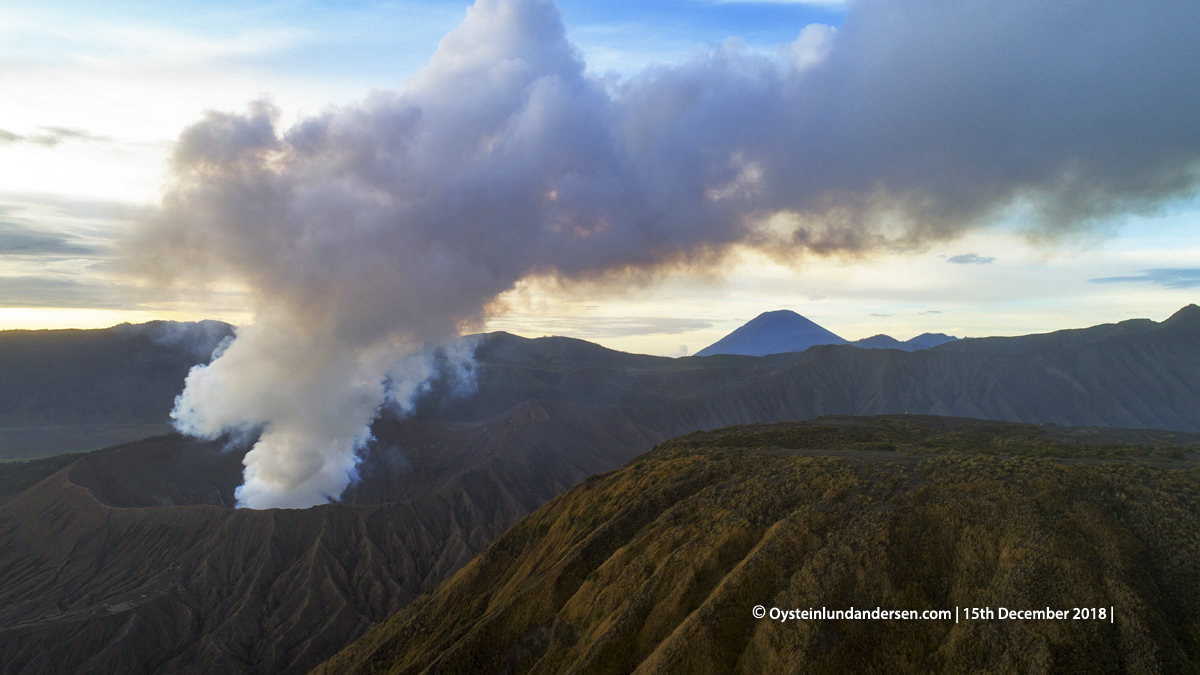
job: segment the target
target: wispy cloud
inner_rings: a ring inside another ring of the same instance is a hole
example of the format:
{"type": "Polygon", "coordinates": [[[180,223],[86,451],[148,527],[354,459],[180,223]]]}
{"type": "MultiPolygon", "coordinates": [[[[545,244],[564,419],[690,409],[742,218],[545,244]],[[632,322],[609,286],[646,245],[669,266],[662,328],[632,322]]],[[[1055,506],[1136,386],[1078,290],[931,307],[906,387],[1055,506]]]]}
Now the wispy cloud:
{"type": "Polygon", "coordinates": [[[661,317],[598,317],[559,315],[553,316],[541,315],[536,318],[511,314],[503,320],[490,322],[489,329],[506,329],[517,330],[529,334],[552,334],[567,335],[584,339],[598,339],[637,336],[660,335],[675,335],[712,327],[710,322],[696,319],[661,317]]]}
{"type": "Polygon", "coordinates": [[[17,143],[21,142],[30,143],[47,147],[53,147],[69,140],[94,141],[107,141],[112,139],[107,137],[95,135],[83,129],[47,126],[42,126],[40,133],[22,135],[0,128],[0,143],[17,143]]]}
{"type": "Polygon", "coordinates": [[[167,311],[178,308],[204,306],[212,313],[237,313],[245,305],[240,293],[213,290],[175,289],[167,291],[117,283],[113,283],[111,279],[95,275],[79,275],[53,271],[48,273],[0,275],[0,308],[38,308],[141,311],[167,311]]]}
{"type": "Polygon", "coordinates": [[[666,353],[661,354],[659,355],[674,358],[686,357],[690,354],[686,344],[679,344],[676,348],[666,353]]]}
{"type": "Polygon", "coordinates": [[[898,316],[918,316],[938,314],[943,313],[939,310],[928,310],[924,311],[920,311],[913,313],[902,314],[882,313],[872,313],[868,315],[872,317],[884,318],[898,316]]]}
{"type": "Polygon", "coordinates": [[[992,264],[996,259],[995,257],[980,256],[974,253],[970,253],[949,257],[946,262],[958,264],[992,264]]]}
{"type": "Polygon", "coordinates": [[[136,288],[118,287],[100,280],[44,276],[0,276],[0,306],[7,307],[45,308],[130,309],[141,309],[142,305],[134,296],[138,294],[136,288]]]}
{"type": "Polygon", "coordinates": [[[1147,282],[1174,289],[1182,289],[1200,286],[1200,267],[1191,268],[1162,268],[1142,270],[1140,276],[1125,276],[1094,278],[1088,281],[1096,283],[1147,282]]]}
{"type": "Polygon", "coordinates": [[[84,245],[63,234],[36,229],[14,222],[0,221],[0,256],[16,255],[33,256],[91,255],[96,252],[94,247],[84,245]]]}

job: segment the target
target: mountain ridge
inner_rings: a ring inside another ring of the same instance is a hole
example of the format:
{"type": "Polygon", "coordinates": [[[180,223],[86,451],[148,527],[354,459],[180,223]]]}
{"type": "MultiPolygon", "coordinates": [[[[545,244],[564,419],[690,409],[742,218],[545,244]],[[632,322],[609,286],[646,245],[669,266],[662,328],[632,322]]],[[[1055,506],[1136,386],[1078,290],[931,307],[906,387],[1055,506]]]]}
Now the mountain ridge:
{"type": "Polygon", "coordinates": [[[1188,505],[1200,487],[1197,471],[1198,446],[1165,469],[1137,463],[1144,446],[1091,445],[1042,427],[985,421],[897,415],[866,418],[832,416],[806,422],[733,427],[674,438],[618,470],[590,478],[519,522],[458,573],[321,666],[313,674],[476,672],[767,672],[962,672],[965,665],[996,674],[1105,670],[1118,663],[1135,672],[1195,672],[1200,639],[1200,560],[1186,552],[1188,540],[1200,533],[1200,517],[1188,505]],[[796,608],[941,610],[990,605],[993,620],[958,619],[953,610],[934,621],[869,621],[792,615],[785,624],[772,612],[796,608]],[[1083,606],[1117,610],[1111,620],[995,621],[996,607],[1062,610],[1083,606]],[[1094,464],[1066,464],[1080,454],[1099,457],[1094,464]]]}
{"type": "Polygon", "coordinates": [[[106,329],[0,330],[0,458],[25,457],[92,449],[170,431],[169,413],[191,367],[208,361],[214,349],[235,332],[231,325],[210,320],[197,322],[152,321],[142,324],[120,324],[106,329]]]}
{"type": "Polygon", "coordinates": [[[695,356],[709,356],[718,354],[760,356],[774,354],[805,351],[813,346],[835,344],[851,344],[864,349],[896,349],[911,351],[928,348],[959,339],[942,333],[924,333],[902,342],[884,333],[854,341],[846,340],[791,310],[777,310],[764,312],[711,345],[696,352],[695,356]]]}
{"type": "Polygon", "coordinates": [[[932,333],[926,332],[903,342],[885,334],[881,334],[848,343],[864,349],[899,349],[903,351],[913,351],[930,348],[942,344],[958,340],[958,338],[941,333],[932,333]]]}
{"type": "Polygon", "coordinates": [[[1041,349],[1021,351],[984,339],[967,351],[932,349],[909,352],[831,345],[762,357],[727,355],[670,358],[627,354],[569,338],[522,338],[498,332],[480,338],[478,393],[459,399],[434,386],[413,417],[379,419],[356,481],[336,504],[295,512],[234,512],[230,508],[246,447],[221,440],[205,444],[170,434],[61,460],[0,466],[0,580],[0,661],[4,675],[64,672],[100,662],[127,672],[207,672],[205,664],[219,663],[224,672],[303,673],[466,564],[501,532],[589,476],[614,470],[656,445],[686,433],[738,424],[775,423],[832,414],[929,413],[1047,424],[1125,427],[1129,430],[1060,426],[1055,433],[1116,434],[1132,445],[1200,430],[1200,322],[1192,309],[1138,333],[1102,331],[1040,340],[1041,349]],[[299,605],[329,609],[329,615],[295,612],[299,605]],[[1171,432],[1138,432],[1134,427],[1160,427],[1171,432]]]}

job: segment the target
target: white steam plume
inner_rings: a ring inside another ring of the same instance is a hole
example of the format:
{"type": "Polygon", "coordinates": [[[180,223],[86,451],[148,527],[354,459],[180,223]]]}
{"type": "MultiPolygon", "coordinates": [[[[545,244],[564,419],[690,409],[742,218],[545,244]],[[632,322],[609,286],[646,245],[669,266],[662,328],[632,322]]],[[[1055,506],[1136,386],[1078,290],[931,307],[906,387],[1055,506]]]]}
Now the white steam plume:
{"type": "Polygon", "coordinates": [[[1200,86],[1200,2],[1168,0],[1144,10],[1113,0],[963,0],[860,0],[837,31],[812,27],[774,57],[722,46],[677,67],[656,68],[622,84],[588,78],[552,4],[541,0],[480,0],[400,93],[374,92],[358,105],[332,109],[282,130],[270,103],[255,102],[244,115],[212,112],[181,135],[163,205],[129,244],[143,273],[164,278],[232,282],[251,289],[258,316],[212,364],[191,373],[174,415],[182,430],[201,435],[254,427],[263,434],[248,456],[240,505],[303,507],[337,498],[354,474],[356,453],[386,397],[385,379],[411,393],[417,385],[396,364],[479,323],[492,299],[530,274],[596,280],[689,265],[718,265],[730,245],[749,245],[791,260],[808,253],[870,252],[949,238],[1017,205],[1030,210],[1043,233],[1090,226],[1100,218],[1156,210],[1168,200],[1195,195],[1200,163],[1200,86]]]}

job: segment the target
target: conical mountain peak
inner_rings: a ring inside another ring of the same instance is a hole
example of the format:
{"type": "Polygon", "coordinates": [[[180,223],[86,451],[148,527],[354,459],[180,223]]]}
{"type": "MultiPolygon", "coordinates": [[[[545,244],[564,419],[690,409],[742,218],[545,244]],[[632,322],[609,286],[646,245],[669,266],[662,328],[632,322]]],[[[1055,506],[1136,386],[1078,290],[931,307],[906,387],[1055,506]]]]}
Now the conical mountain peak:
{"type": "Polygon", "coordinates": [[[846,344],[846,340],[790,309],[764,312],[712,345],[697,352],[698,357],[716,354],[733,354],[759,356],[776,353],[803,351],[815,345],[846,344]]]}

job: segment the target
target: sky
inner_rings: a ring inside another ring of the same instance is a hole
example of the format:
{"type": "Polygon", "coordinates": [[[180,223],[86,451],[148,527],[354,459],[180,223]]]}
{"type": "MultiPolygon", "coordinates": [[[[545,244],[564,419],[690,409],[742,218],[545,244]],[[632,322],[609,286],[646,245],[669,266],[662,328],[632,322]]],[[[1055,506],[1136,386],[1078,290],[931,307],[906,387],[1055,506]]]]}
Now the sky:
{"type": "Polygon", "coordinates": [[[473,3],[7,3],[0,19],[0,327],[86,327],[152,319],[224,319],[239,325],[236,338],[189,374],[171,416],[180,432],[212,439],[231,432],[255,437],[236,496],[240,507],[302,507],[337,499],[349,482],[381,409],[406,413],[434,375],[450,368],[467,393],[475,369],[470,332],[576,336],[626,351],[677,356],[694,353],[765,310],[793,309],[849,340],[885,333],[902,340],[927,331],[964,336],[1024,334],[1144,317],[1160,320],[1194,300],[1200,287],[1200,88],[1200,6],[1192,0],[1163,0],[1148,11],[1120,0],[848,0],[848,4],[790,2],[478,0],[473,3]]]}
{"type": "MultiPolygon", "coordinates": [[[[103,327],[124,321],[222,319],[243,325],[255,320],[256,306],[245,285],[233,279],[167,288],[120,272],[128,250],[119,243],[154,211],[174,179],[170,162],[182,133],[212,111],[242,113],[253,100],[273,100],[281,129],[336,106],[353,106],[379,91],[404,91],[438,48],[440,39],[465,19],[466,2],[277,2],[269,3],[9,2],[0,11],[0,247],[0,328],[103,327]]],[[[944,236],[822,253],[769,254],[749,246],[731,246],[716,269],[692,266],[655,271],[651,283],[587,283],[531,273],[500,294],[478,329],[579,337],[625,351],[670,355],[694,353],[765,310],[793,309],[850,340],[886,333],[903,340],[926,331],[968,336],[1025,334],[1144,317],[1160,320],[1200,297],[1200,199],[1184,188],[1146,207],[1100,213],[1083,228],[1037,229],[1019,207],[988,215],[985,223],[944,236]]],[[[837,3],[741,2],[605,2],[565,0],[558,3],[565,32],[586,63],[586,76],[613,89],[720,49],[784,59],[807,25],[839,28],[857,8],[837,3]]],[[[1070,24],[1057,39],[1072,40],[1070,24]]]]}

